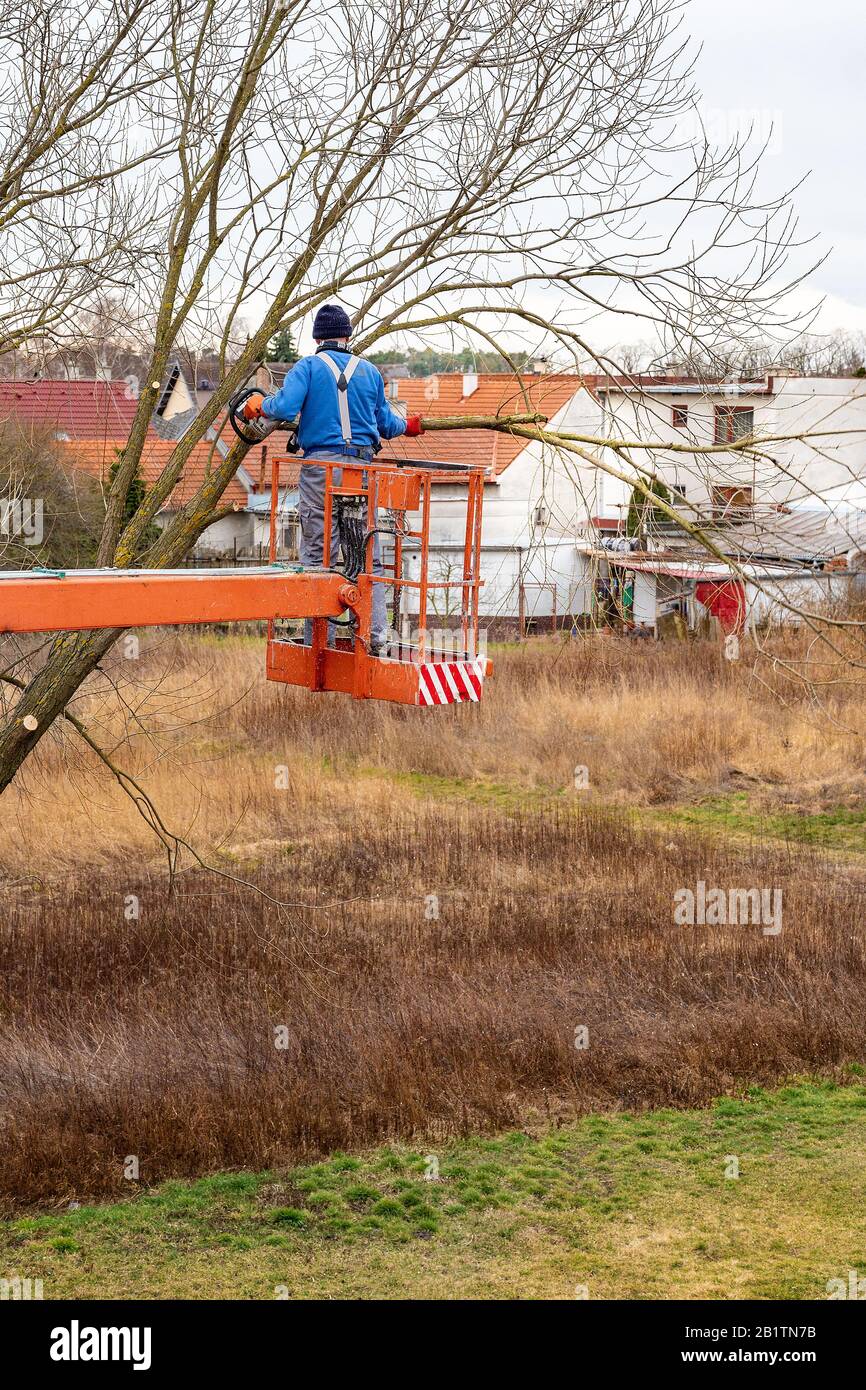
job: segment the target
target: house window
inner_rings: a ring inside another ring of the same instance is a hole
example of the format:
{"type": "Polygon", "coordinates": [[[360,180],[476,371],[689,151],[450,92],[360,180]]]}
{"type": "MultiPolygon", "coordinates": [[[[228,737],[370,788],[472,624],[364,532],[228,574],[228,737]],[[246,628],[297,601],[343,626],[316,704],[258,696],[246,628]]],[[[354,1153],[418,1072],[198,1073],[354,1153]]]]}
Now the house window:
{"type": "Polygon", "coordinates": [[[672,421],[674,428],[683,429],[688,426],[688,406],[672,406],[672,421]]]}
{"type": "Polygon", "coordinates": [[[748,515],[751,511],[753,503],[753,494],[751,486],[735,485],[716,485],[711,488],[713,514],[716,519],[737,519],[748,515]]]}
{"type": "Polygon", "coordinates": [[[754,409],[750,407],[730,406],[716,406],[715,413],[715,443],[732,443],[754,434],[754,409]]]}

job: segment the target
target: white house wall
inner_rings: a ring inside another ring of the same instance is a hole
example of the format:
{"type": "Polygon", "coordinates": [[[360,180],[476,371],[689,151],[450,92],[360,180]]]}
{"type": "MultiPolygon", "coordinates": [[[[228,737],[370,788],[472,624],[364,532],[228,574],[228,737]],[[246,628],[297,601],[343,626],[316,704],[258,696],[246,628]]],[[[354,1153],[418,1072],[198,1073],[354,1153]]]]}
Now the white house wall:
{"type": "MultiPolygon", "coordinates": [[[[761,436],[813,436],[811,441],[798,437],[767,447],[765,461],[720,454],[698,456],[665,451],[634,451],[634,459],[647,461],[667,482],[681,484],[688,500],[703,508],[709,504],[712,486],[741,484],[752,488],[754,502],[790,504],[822,494],[832,487],[866,475],[866,381],[848,378],[775,378],[773,396],[752,392],[689,394],[675,390],[638,398],[614,391],[606,397],[606,416],[601,427],[624,437],[678,444],[712,444],[716,406],[722,404],[753,408],[755,433],[761,436]],[[679,430],[672,424],[672,407],[685,406],[688,410],[688,428],[679,430]]],[[[626,503],[628,490],[623,485],[621,501],[626,503]]]]}
{"type": "MultiPolygon", "coordinates": [[[[485,522],[489,521],[491,542],[500,543],[511,542],[534,548],[542,537],[574,536],[576,527],[588,517],[598,515],[604,503],[604,476],[596,469],[583,463],[576,455],[565,455],[536,441],[529,441],[527,446],[503,472],[496,483],[496,500],[485,514],[485,522]],[[541,527],[534,526],[534,515],[540,503],[547,509],[547,518],[541,527]]],[[[599,404],[587,390],[579,389],[571,399],[550,421],[550,428],[597,435],[599,427],[599,404]]]]}
{"type": "Polygon", "coordinates": [[[168,420],[193,408],[197,403],[181,371],[174,384],[162,413],[163,418],[168,420]]]}
{"type": "Polygon", "coordinates": [[[758,583],[746,582],[746,601],[749,624],[799,624],[802,620],[799,610],[807,614],[816,612],[826,605],[845,602],[849,599],[862,597],[863,588],[860,576],[839,572],[835,573],[818,573],[781,579],[767,579],[758,583]]]}
{"type": "MultiPolygon", "coordinates": [[[[529,619],[549,619],[554,613],[561,619],[589,611],[591,582],[572,539],[547,542],[530,555],[516,548],[485,546],[482,552],[480,572],[483,581],[478,610],[484,620],[515,619],[519,616],[521,577],[524,589],[524,616],[529,619]]],[[[462,546],[431,549],[428,571],[430,581],[456,580],[462,576],[463,551],[462,546]]],[[[432,589],[429,597],[428,616],[452,617],[459,611],[461,592],[455,588],[447,600],[443,591],[432,589]]],[[[420,570],[419,552],[406,552],[404,560],[404,576],[417,582],[420,570]]],[[[404,601],[404,611],[415,615],[418,611],[419,593],[417,589],[407,591],[404,601]]]]}
{"type": "Polygon", "coordinates": [[[835,378],[792,378],[779,381],[779,390],[767,413],[767,433],[795,435],[815,433],[814,441],[796,439],[786,446],[777,446],[778,456],[794,474],[793,480],[776,474],[774,500],[792,502],[810,499],[816,493],[820,495],[838,485],[866,476],[866,380],[835,378]],[[827,436],[834,431],[835,438],[827,436]]]}
{"type": "Polygon", "coordinates": [[[196,545],[196,553],[209,552],[222,555],[232,555],[237,548],[237,552],[248,551],[251,543],[253,518],[247,512],[239,512],[222,518],[215,522],[203,532],[196,545]]]}
{"type": "MultiPolygon", "coordinates": [[[[245,512],[238,512],[220,519],[205,529],[194,547],[194,554],[200,555],[207,554],[225,556],[235,554],[235,545],[238,552],[249,551],[253,532],[253,517],[245,512]]],[[[175,519],[175,512],[163,511],[157,515],[156,523],[162,530],[175,519]]]]}
{"type": "MultiPolygon", "coordinates": [[[[519,611],[519,584],[521,573],[525,584],[525,609],[527,616],[549,618],[555,609],[558,615],[585,611],[588,600],[574,545],[577,530],[584,527],[588,518],[598,514],[603,502],[601,474],[576,458],[565,458],[536,441],[532,441],[484,492],[482,539],[482,576],[485,582],[481,598],[481,612],[487,616],[516,618],[519,611]]],[[[461,568],[466,509],[465,490],[436,485],[431,516],[431,546],[448,552],[450,566],[461,568]]],[[[586,390],[582,389],[551,420],[552,426],[584,432],[598,431],[598,404],[586,390]]]]}

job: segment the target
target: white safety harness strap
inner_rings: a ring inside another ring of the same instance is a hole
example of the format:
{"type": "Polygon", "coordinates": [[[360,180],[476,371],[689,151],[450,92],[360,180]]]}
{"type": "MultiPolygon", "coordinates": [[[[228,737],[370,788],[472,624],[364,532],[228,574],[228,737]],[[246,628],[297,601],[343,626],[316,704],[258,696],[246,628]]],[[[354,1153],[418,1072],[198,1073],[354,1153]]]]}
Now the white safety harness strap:
{"type": "Polygon", "coordinates": [[[344,444],[351,445],[351,425],[347,393],[348,383],[362,359],[355,356],[350,356],[345,368],[341,368],[334,358],[326,351],[322,351],[317,355],[327,363],[335,379],[337,390],[338,405],[341,429],[344,444]]]}

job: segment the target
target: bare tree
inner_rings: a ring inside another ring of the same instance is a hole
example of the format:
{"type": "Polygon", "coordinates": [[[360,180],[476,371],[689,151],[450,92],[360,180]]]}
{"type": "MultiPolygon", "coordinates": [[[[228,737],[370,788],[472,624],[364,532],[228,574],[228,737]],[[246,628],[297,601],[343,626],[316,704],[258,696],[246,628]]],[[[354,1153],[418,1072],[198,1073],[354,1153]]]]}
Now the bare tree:
{"type": "MultiPolygon", "coordinates": [[[[782,342],[760,337],[742,341],[720,341],[711,353],[702,350],[699,344],[676,362],[683,370],[708,381],[726,377],[757,381],[766,374],[782,369],[813,377],[866,376],[866,333],[839,329],[824,334],[804,332],[782,342]]],[[[641,342],[621,344],[610,349],[609,356],[623,373],[636,375],[670,367],[671,355],[662,345],[641,342]]]]}
{"type": "Polygon", "coordinates": [[[169,147],[163,130],[150,124],[149,96],[163,76],[168,16],[149,0],[103,0],[87,8],[66,0],[10,0],[0,19],[0,121],[4,134],[0,166],[0,353],[7,354],[34,337],[62,336],[75,313],[110,286],[129,284],[154,247],[147,236],[152,224],[152,189],[147,170],[169,147]]]}
{"type": "MultiPolygon", "coordinates": [[[[455,330],[514,364],[499,338],[510,328],[550,340],[575,361],[600,358],[590,345],[593,320],[602,312],[628,314],[691,350],[786,322],[784,269],[797,232],[786,194],[767,199],[757,194],[757,163],[737,144],[718,150],[694,131],[690,48],[680,29],[680,0],[382,0],[267,0],[242,14],[227,0],[173,0],[163,49],[145,46],[137,76],[159,147],[175,151],[160,162],[157,205],[164,211],[158,254],[146,258],[136,282],[141,314],[152,326],[153,349],[132,430],[110,491],[97,561],[102,565],[139,564],[139,546],[158,510],[181,477],[187,460],[280,329],[297,326],[319,304],[336,295],[355,311],[361,351],[392,335],[455,330]],[[182,340],[206,340],[219,329],[222,380],[128,525],[123,511],[167,363],[182,340]],[[242,320],[256,317],[260,326],[243,342],[242,320]]],[[[116,631],[62,636],[20,694],[0,732],[0,788],[5,786],[117,637],[116,631]]],[[[147,553],[147,565],[176,564],[218,512],[221,495],[246,451],[239,442],[214,467],[194,496],[147,553]]],[[[105,207],[92,224],[103,232],[115,211],[105,207]]]]}

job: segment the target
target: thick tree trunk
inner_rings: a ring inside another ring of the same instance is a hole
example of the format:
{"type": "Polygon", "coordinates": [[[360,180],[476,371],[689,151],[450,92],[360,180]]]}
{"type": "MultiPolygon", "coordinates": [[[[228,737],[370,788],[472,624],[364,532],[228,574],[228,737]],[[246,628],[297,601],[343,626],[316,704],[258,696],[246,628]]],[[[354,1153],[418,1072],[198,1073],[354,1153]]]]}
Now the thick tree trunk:
{"type": "Polygon", "coordinates": [[[68,702],[120,635],[120,630],[113,629],[62,635],[53,645],[48,660],[23,692],[0,735],[0,793],[7,787],[29,754],[56,718],[62,714],[68,702]]]}
{"type": "MultiPolygon", "coordinates": [[[[122,628],[61,634],[53,644],[47,660],[22,693],[0,734],[0,795],[5,790],[40,739],[122,633],[122,628]]],[[[160,536],[144,561],[138,560],[124,532],[114,562],[122,567],[137,563],[152,569],[169,568],[181,562],[212,518],[215,507],[248,450],[248,445],[238,441],[229,453],[203,482],[195,495],[160,536]]]]}

